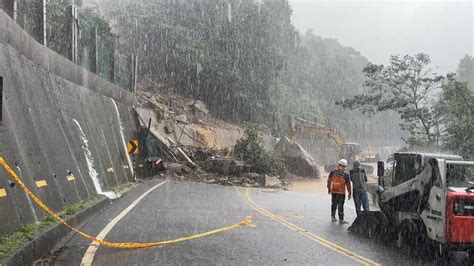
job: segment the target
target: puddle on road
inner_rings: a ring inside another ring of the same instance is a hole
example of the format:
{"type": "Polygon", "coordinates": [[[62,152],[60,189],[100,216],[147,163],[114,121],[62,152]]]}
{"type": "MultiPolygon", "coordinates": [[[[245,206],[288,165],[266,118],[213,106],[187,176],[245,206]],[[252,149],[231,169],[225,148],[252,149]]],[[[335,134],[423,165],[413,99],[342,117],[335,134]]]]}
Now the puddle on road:
{"type": "Polygon", "coordinates": [[[326,181],[327,183],[326,178],[320,178],[322,179],[314,180],[305,180],[293,181],[290,186],[289,190],[294,192],[309,193],[319,193],[317,194],[325,193],[327,192],[326,181]]]}
{"type": "MultiPolygon", "coordinates": [[[[321,179],[300,179],[292,181],[289,187],[289,190],[295,192],[306,193],[327,194],[327,178],[329,174],[321,168],[320,173],[321,179]]],[[[372,175],[368,175],[369,183],[377,183],[377,178],[372,175]]]]}

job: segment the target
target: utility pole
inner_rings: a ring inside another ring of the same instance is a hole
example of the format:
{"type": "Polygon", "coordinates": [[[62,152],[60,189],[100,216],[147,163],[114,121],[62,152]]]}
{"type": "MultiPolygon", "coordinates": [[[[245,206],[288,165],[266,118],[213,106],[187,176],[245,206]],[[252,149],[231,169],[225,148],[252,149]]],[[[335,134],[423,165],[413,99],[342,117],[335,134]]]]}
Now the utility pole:
{"type": "Polygon", "coordinates": [[[114,39],[112,44],[112,48],[110,54],[109,60],[110,70],[110,81],[115,84],[116,83],[115,76],[115,60],[116,44],[116,40],[114,39]]]}
{"type": "Polygon", "coordinates": [[[232,20],[232,6],[230,2],[227,2],[227,8],[228,22],[231,22],[232,20]]]}
{"type": "Polygon", "coordinates": [[[38,24],[37,32],[36,34],[38,42],[39,42],[44,45],[47,46],[47,19],[46,15],[47,10],[46,9],[47,1],[45,0],[41,0],[36,2],[36,6],[37,14],[39,14],[38,19],[39,20],[37,26],[38,24]]]}
{"type": "Polygon", "coordinates": [[[133,93],[136,93],[137,76],[138,74],[138,57],[136,54],[134,57],[134,77],[133,82],[134,80],[133,87],[133,93]]]}
{"type": "Polygon", "coordinates": [[[74,4],[70,6],[70,25],[69,23],[70,28],[71,44],[70,56],[70,60],[75,63],[77,63],[78,47],[78,29],[77,25],[78,21],[78,12],[77,8],[74,4]]]}
{"type": "Polygon", "coordinates": [[[137,65],[136,55],[132,54],[128,56],[128,60],[127,64],[128,66],[130,87],[130,91],[133,92],[135,91],[136,81],[136,63],[137,65]]]}
{"type": "Polygon", "coordinates": [[[98,60],[97,41],[97,28],[95,27],[92,29],[91,36],[90,60],[91,64],[91,72],[98,74],[98,60]]]}

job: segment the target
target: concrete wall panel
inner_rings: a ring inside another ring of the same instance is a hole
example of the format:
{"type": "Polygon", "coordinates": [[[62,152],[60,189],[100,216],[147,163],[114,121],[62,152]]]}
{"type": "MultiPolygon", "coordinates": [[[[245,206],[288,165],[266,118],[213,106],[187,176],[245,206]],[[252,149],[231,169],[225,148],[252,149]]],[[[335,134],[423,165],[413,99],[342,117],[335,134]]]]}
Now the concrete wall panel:
{"type": "MultiPolygon", "coordinates": [[[[136,102],[134,95],[93,74],[62,57],[38,43],[28,35],[0,9],[0,75],[3,79],[3,120],[0,126],[0,153],[31,190],[51,208],[56,211],[61,211],[71,205],[99,192],[133,180],[132,172],[124,143],[137,136],[136,118],[132,107],[136,102]],[[46,181],[47,186],[38,187],[36,181],[46,181]],[[67,179],[69,174],[73,175],[75,179],[67,179]]],[[[0,188],[7,191],[7,197],[0,197],[0,237],[17,229],[23,225],[44,219],[45,213],[32,202],[18,186],[10,187],[7,173],[0,169],[0,188]]]]}

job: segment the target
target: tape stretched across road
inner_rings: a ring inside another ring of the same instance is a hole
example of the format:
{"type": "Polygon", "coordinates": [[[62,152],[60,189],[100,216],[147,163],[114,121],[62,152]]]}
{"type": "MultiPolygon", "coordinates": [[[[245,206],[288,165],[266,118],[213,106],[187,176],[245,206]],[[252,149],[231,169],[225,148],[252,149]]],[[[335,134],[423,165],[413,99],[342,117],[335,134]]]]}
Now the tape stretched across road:
{"type": "Polygon", "coordinates": [[[116,248],[136,248],[157,247],[161,247],[167,245],[186,241],[213,235],[241,227],[251,227],[252,217],[248,216],[247,218],[236,224],[217,229],[203,233],[177,239],[158,242],[136,243],[135,242],[123,243],[110,242],[98,239],[83,232],[77,229],[70,225],[63,219],[57,214],[43,203],[33,192],[29,190],[23,182],[16,174],[12,169],[5,161],[2,156],[0,159],[0,164],[9,174],[14,181],[27,193],[29,197],[33,199],[41,208],[58,221],[73,231],[82,236],[101,245],[116,248]]]}

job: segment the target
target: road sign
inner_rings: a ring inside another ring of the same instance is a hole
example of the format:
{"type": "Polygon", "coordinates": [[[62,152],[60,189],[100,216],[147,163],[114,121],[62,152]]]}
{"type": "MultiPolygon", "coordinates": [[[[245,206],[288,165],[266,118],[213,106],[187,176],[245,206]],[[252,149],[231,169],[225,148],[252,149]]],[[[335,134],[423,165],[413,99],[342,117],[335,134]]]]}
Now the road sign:
{"type": "Polygon", "coordinates": [[[131,140],[133,141],[129,141],[127,146],[128,150],[128,153],[131,154],[138,154],[138,140],[131,140]]]}

